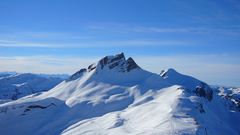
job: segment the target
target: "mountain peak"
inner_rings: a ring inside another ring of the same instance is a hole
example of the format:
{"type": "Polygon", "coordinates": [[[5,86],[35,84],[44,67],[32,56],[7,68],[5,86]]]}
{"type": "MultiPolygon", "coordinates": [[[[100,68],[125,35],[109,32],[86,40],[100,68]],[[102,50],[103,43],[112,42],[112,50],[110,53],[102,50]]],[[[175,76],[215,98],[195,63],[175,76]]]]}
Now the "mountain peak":
{"type": "Polygon", "coordinates": [[[90,65],[86,68],[81,69],[68,78],[67,81],[69,81],[77,79],[82,76],[86,73],[93,71],[101,72],[103,70],[108,71],[106,70],[110,70],[118,72],[130,72],[131,70],[138,69],[140,68],[133,59],[134,58],[128,57],[130,58],[126,59],[124,53],[120,53],[115,55],[106,56],[99,60],[97,64],[94,63],[90,65]]]}
{"type": "Polygon", "coordinates": [[[126,60],[124,53],[122,53],[118,54],[109,56],[106,56],[99,61],[97,65],[97,70],[110,69],[114,69],[120,72],[128,72],[134,69],[139,68],[139,67],[131,57],[130,57],[126,60]]]}
{"type": "Polygon", "coordinates": [[[173,84],[175,84],[183,86],[187,89],[196,93],[198,96],[207,98],[210,102],[212,100],[213,96],[213,92],[210,87],[206,83],[199,80],[191,76],[186,75],[179,73],[174,69],[172,68],[167,69],[169,70],[162,71],[162,73],[160,75],[167,81],[173,84]]]}

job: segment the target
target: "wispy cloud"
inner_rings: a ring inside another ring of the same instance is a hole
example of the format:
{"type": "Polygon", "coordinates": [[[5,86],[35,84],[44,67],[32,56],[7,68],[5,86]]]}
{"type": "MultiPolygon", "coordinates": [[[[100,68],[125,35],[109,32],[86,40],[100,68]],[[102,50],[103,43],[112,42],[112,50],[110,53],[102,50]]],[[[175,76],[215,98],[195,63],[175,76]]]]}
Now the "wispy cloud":
{"type": "Polygon", "coordinates": [[[0,47],[4,47],[15,48],[20,47],[39,48],[95,48],[114,47],[132,47],[151,46],[187,46],[197,44],[195,43],[190,41],[178,40],[157,40],[131,39],[129,40],[110,40],[102,41],[104,40],[86,41],[79,41],[75,43],[67,43],[67,41],[63,42],[57,42],[53,43],[32,41],[25,41],[5,40],[0,40],[0,47]]]}
{"type": "MultiPolygon", "coordinates": [[[[240,35],[240,26],[230,26],[232,25],[219,27],[213,26],[197,26],[193,27],[189,26],[175,27],[168,27],[150,26],[133,26],[116,23],[112,23],[110,24],[100,24],[92,25],[88,26],[89,29],[99,31],[106,31],[122,33],[131,33],[129,32],[136,33],[156,33],[182,33],[201,34],[210,34],[214,33],[217,34],[240,35]]],[[[201,19],[203,18],[198,18],[201,19]]]]}
{"type": "Polygon", "coordinates": [[[74,32],[69,32],[53,31],[28,31],[14,30],[16,31],[0,33],[0,37],[2,38],[17,39],[21,38],[34,39],[59,39],[57,38],[63,39],[61,38],[70,39],[87,39],[92,38],[92,36],[82,35],[78,33],[74,32]]]}
{"type": "MultiPolygon", "coordinates": [[[[23,41],[7,40],[0,40],[0,47],[16,47],[14,48],[19,47],[31,47],[46,48],[54,48],[54,45],[53,45],[46,43],[33,42],[23,41]]],[[[58,47],[56,48],[65,47],[60,45],[59,45],[55,47],[58,47]]]]}
{"type": "Polygon", "coordinates": [[[105,23],[99,24],[91,25],[84,27],[84,33],[64,32],[33,32],[29,31],[4,33],[0,33],[0,47],[16,47],[47,48],[94,48],[113,47],[152,46],[184,46],[195,45],[199,42],[185,38],[194,34],[219,34],[240,36],[240,26],[233,26],[211,27],[168,27],[148,26],[130,25],[118,23],[105,23]],[[168,36],[168,39],[158,39],[158,37],[165,37],[162,35],[172,33],[180,35],[185,34],[184,39],[179,39],[178,36],[168,36]],[[114,32],[114,35],[119,35],[119,37],[110,37],[114,32]],[[154,36],[150,35],[154,33],[154,36]]]}
{"type": "Polygon", "coordinates": [[[198,27],[191,27],[175,28],[167,28],[151,27],[140,27],[133,29],[133,31],[138,32],[145,32],[162,33],[187,33],[204,34],[208,34],[212,33],[221,34],[227,34],[236,35],[236,34],[240,35],[240,28],[238,27],[233,28],[229,27],[228,28],[224,28],[216,27],[218,28],[198,27]]]}
{"type": "Polygon", "coordinates": [[[87,58],[70,57],[42,56],[13,56],[11,57],[0,57],[0,71],[10,71],[25,72],[42,73],[66,73],[71,74],[77,71],[81,68],[85,68],[86,67],[97,60],[96,58],[91,58],[85,59],[87,58]]]}

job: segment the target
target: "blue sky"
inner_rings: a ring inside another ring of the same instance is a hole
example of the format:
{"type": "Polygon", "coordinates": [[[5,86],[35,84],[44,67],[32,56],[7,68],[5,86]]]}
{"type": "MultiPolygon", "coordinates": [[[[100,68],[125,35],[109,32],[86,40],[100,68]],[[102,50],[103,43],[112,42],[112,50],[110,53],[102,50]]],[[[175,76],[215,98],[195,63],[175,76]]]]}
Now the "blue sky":
{"type": "Polygon", "coordinates": [[[142,0],[90,0],[86,1],[80,0],[4,0],[0,0],[0,71],[7,71],[29,72],[44,73],[71,73],[96,61],[103,56],[123,52],[128,56],[133,57],[139,65],[148,70],[158,73],[163,69],[168,68],[175,68],[180,72],[194,76],[211,84],[218,84],[240,86],[240,0],[142,0]]]}

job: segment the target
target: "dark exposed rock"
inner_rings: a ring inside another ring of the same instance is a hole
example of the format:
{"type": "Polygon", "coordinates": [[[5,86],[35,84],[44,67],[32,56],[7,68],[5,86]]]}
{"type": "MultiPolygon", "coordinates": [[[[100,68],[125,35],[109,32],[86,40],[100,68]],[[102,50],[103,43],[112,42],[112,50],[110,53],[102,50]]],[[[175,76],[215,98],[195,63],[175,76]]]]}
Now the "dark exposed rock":
{"type": "Polygon", "coordinates": [[[129,72],[131,70],[139,67],[131,57],[127,59],[127,72],[129,72]]]}
{"type": "Polygon", "coordinates": [[[108,59],[107,55],[106,57],[102,58],[100,61],[101,68],[102,70],[104,66],[107,65],[108,59]]]}
{"type": "Polygon", "coordinates": [[[202,104],[200,103],[199,103],[196,108],[198,109],[200,113],[205,113],[205,111],[202,104]]]}
{"type": "Polygon", "coordinates": [[[160,76],[165,77],[166,73],[165,69],[164,71],[163,69],[160,74],[160,76]]]}
{"type": "Polygon", "coordinates": [[[101,68],[102,70],[105,66],[106,67],[110,69],[118,68],[118,71],[121,72],[127,72],[131,71],[131,70],[139,67],[131,57],[126,60],[124,54],[125,53],[122,53],[118,54],[114,56],[107,56],[101,59],[99,62],[101,68]]]}
{"type": "Polygon", "coordinates": [[[89,72],[95,69],[96,67],[96,65],[94,64],[92,64],[88,66],[88,72],[89,72]]]}
{"type": "Polygon", "coordinates": [[[111,69],[117,66],[118,64],[119,66],[119,64],[122,60],[125,61],[125,57],[123,53],[119,53],[121,54],[118,54],[114,56],[112,57],[114,58],[109,58],[109,56],[107,56],[103,58],[99,61],[101,68],[102,70],[105,66],[109,65],[107,66],[111,69]]]}
{"type": "Polygon", "coordinates": [[[30,107],[29,105],[27,109],[31,109],[36,108],[44,109],[48,107],[37,105],[30,105],[30,107]]]}
{"type": "Polygon", "coordinates": [[[31,105],[27,107],[24,111],[25,112],[31,111],[33,109],[38,109],[36,108],[41,109],[45,109],[51,106],[57,106],[53,103],[52,103],[47,106],[35,105],[31,105]]]}
{"type": "Polygon", "coordinates": [[[210,102],[211,101],[213,97],[213,92],[211,88],[206,84],[205,83],[201,83],[201,86],[197,86],[195,92],[197,96],[198,94],[198,96],[207,98],[210,102]]]}
{"type": "Polygon", "coordinates": [[[116,62],[110,65],[109,66],[110,69],[112,69],[120,64],[118,63],[120,62],[116,62]]]}
{"type": "Polygon", "coordinates": [[[113,62],[123,59],[125,60],[125,57],[123,53],[119,53],[121,54],[118,54],[113,58],[109,61],[112,62],[113,62]]]}
{"type": "Polygon", "coordinates": [[[202,97],[206,97],[206,93],[204,89],[201,87],[197,86],[196,89],[196,91],[195,91],[198,96],[202,97]]]}

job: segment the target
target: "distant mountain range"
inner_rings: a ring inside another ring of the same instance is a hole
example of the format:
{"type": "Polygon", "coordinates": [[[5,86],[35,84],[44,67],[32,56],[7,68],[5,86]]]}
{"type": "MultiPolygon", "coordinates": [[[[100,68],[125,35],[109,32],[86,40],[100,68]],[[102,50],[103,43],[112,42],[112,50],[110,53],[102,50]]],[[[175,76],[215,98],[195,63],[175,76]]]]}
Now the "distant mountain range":
{"type": "Polygon", "coordinates": [[[69,77],[68,76],[63,74],[64,75],[56,75],[38,74],[26,73],[6,72],[0,72],[0,98],[1,102],[2,102],[10,100],[15,100],[22,97],[32,94],[49,90],[61,82],[65,79],[69,77]]]}
{"type": "Polygon", "coordinates": [[[0,104],[0,133],[3,135],[71,135],[92,135],[101,134],[118,135],[128,134],[135,135],[139,134],[148,135],[228,135],[240,135],[240,129],[239,123],[240,119],[240,88],[212,86],[193,77],[181,74],[173,69],[164,70],[159,74],[152,73],[141,68],[131,57],[126,59],[123,53],[104,57],[96,63],[91,65],[86,68],[81,69],[71,76],[67,78],[45,76],[30,74],[14,74],[9,76],[3,75],[0,78],[0,83],[1,99],[16,99],[0,104]],[[3,93],[8,93],[6,97],[3,93]]]}

